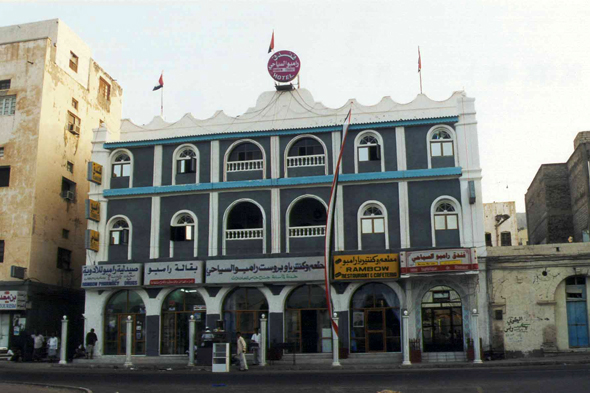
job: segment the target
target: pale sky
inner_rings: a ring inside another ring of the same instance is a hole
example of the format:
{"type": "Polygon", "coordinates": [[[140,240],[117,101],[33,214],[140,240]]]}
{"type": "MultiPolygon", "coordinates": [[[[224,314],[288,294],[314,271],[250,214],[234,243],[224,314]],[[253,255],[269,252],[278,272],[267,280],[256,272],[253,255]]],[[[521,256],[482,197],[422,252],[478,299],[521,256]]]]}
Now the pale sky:
{"type": "Polygon", "coordinates": [[[253,105],[261,92],[275,89],[266,69],[271,32],[275,29],[275,49],[288,49],[298,54],[301,60],[301,86],[309,90],[316,100],[329,107],[340,107],[353,97],[365,105],[374,105],[385,95],[400,103],[411,102],[420,91],[417,70],[417,46],[421,47],[424,94],[435,100],[444,100],[457,90],[463,90],[476,100],[484,202],[516,200],[518,211],[524,211],[524,195],[540,165],[546,163],[565,162],[573,151],[573,139],[579,131],[590,130],[590,4],[589,0],[449,1],[217,1],[190,2],[80,2],[0,3],[0,26],[61,18],[92,48],[94,58],[123,88],[123,116],[139,124],[147,123],[160,112],[160,93],[151,91],[164,69],[165,93],[165,120],[174,122],[190,111],[198,119],[209,118],[217,109],[235,117],[253,105]]]}

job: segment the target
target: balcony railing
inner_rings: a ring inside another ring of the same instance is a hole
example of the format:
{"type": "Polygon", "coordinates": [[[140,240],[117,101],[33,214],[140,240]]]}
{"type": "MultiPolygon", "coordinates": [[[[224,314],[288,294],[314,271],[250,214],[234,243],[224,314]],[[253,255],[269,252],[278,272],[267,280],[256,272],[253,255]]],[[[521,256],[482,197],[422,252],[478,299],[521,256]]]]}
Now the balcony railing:
{"type": "Polygon", "coordinates": [[[263,160],[261,159],[259,160],[235,161],[227,162],[227,167],[226,165],[227,172],[239,172],[246,171],[263,170],[263,160]]]}
{"type": "Polygon", "coordinates": [[[325,237],[326,226],[322,225],[323,226],[316,226],[294,227],[289,227],[289,237],[294,238],[318,237],[325,237]]]}
{"type": "Polygon", "coordinates": [[[315,155],[299,156],[287,157],[287,167],[291,168],[294,167],[302,167],[321,166],[325,165],[325,153],[320,155],[315,155]]]}
{"type": "Polygon", "coordinates": [[[252,240],[263,239],[263,228],[256,228],[254,229],[244,229],[226,230],[226,240],[252,240]]]}

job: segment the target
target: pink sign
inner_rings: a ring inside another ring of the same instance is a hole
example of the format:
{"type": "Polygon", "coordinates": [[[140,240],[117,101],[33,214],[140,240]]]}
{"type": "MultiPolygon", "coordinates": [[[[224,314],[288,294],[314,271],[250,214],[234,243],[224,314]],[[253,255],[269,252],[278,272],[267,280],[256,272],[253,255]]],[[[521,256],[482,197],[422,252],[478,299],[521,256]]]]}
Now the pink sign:
{"type": "Polygon", "coordinates": [[[301,65],[299,57],[293,52],[285,50],[281,50],[274,53],[269,60],[268,65],[268,69],[269,73],[273,79],[279,82],[288,82],[293,80],[299,73],[301,65]]]}

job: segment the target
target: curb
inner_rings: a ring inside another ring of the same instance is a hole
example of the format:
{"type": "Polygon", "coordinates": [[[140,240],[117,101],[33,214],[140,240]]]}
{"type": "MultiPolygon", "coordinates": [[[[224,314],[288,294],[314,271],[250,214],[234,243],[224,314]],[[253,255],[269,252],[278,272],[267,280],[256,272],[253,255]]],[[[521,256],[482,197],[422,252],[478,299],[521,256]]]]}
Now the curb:
{"type": "Polygon", "coordinates": [[[91,390],[83,387],[70,386],[64,385],[58,385],[38,383],[27,382],[5,381],[0,382],[0,386],[5,385],[18,385],[43,387],[47,388],[64,389],[77,390],[86,393],[93,393],[91,390]]]}

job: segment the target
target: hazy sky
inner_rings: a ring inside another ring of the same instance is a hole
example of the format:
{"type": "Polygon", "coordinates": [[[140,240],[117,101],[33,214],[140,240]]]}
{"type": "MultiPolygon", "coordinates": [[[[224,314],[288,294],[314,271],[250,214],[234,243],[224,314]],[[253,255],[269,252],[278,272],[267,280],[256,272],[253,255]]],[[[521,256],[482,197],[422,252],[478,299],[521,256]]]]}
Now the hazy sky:
{"type": "Polygon", "coordinates": [[[340,107],[353,97],[366,106],[375,104],[385,95],[400,103],[410,102],[419,92],[417,65],[417,46],[421,47],[424,94],[435,100],[444,100],[457,90],[465,90],[476,102],[483,183],[484,202],[515,200],[519,211],[524,211],[524,195],[541,163],[565,162],[573,151],[573,140],[578,131],[590,130],[590,1],[560,1],[456,1],[293,1],[114,2],[81,2],[0,3],[0,26],[57,18],[63,19],[92,49],[94,58],[124,89],[123,116],[139,124],[146,123],[159,114],[160,94],[151,91],[163,69],[165,84],[165,119],[173,122],[189,111],[197,118],[207,118],[220,109],[229,115],[239,115],[253,105],[261,92],[273,89],[273,82],[266,71],[267,51],[273,28],[275,32],[275,49],[289,49],[298,54],[302,61],[301,86],[309,89],[315,99],[330,107],[340,107]]]}

